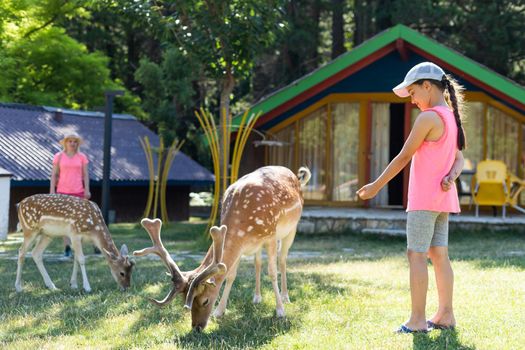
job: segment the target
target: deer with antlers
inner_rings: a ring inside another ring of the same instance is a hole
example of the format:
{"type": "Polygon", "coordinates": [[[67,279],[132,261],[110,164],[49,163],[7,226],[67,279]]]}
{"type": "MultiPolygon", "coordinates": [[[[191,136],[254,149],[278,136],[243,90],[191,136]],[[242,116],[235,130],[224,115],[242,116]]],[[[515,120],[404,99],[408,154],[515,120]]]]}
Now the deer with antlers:
{"type": "Polygon", "coordinates": [[[287,168],[279,166],[266,166],[246,175],[230,186],[225,192],[221,212],[221,227],[214,226],[210,230],[213,243],[199,267],[193,271],[181,272],[163,245],[160,236],[162,222],[158,219],[143,219],[141,223],[151,237],[154,246],[132,253],[137,256],[152,254],[158,255],[167,267],[173,284],[172,289],[162,301],[152,300],[157,306],[165,306],[178,294],[185,296],[185,307],[191,310],[192,328],[198,332],[205,328],[222,285],[226,279],[226,284],[220,301],[213,315],[219,317],[225,313],[228,297],[236,275],[241,256],[256,254],[256,290],[253,302],[261,302],[260,286],[261,250],[265,246],[268,256],[268,271],[276,298],[276,316],[285,317],[283,302],[289,302],[286,278],[286,261],[289,249],[293,242],[303,205],[302,187],[310,180],[311,173],[307,168],[301,167],[297,176],[287,168]],[[278,255],[281,275],[281,293],[279,289],[277,275],[277,259],[278,255]],[[281,246],[278,254],[279,240],[281,246]]]}
{"type": "Polygon", "coordinates": [[[80,266],[83,282],[83,287],[86,292],[90,292],[91,288],[87,276],[85,266],[85,257],[82,250],[82,240],[87,239],[92,241],[96,247],[103,251],[110,268],[113,277],[122,290],[129,287],[134,262],[128,258],[128,248],[123,244],[119,252],[112,239],[99,207],[93,202],[72,196],[57,194],[38,194],[26,198],[18,204],[19,223],[23,231],[24,240],[19,251],[17,273],[15,287],[17,292],[22,292],[22,270],[27,250],[38,237],[38,241],[32,251],[33,259],[44,280],[45,285],[53,291],[57,289],[47,273],[43,263],[43,253],[53,238],[67,236],[71,239],[74,255],[74,264],[70,284],[73,289],[78,288],[77,281],[78,267],[80,266]]]}

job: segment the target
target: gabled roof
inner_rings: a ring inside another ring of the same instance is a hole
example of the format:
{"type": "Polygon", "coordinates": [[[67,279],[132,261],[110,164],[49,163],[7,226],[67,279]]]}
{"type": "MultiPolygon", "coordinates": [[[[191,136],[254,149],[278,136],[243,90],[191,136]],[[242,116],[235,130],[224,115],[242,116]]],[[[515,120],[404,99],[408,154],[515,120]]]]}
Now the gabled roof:
{"type": "MultiPolygon", "coordinates": [[[[90,180],[101,181],[103,174],[103,157],[104,113],[97,112],[62,110],[62,118],[55,119],[57,108],[0,103],[0,166],[13,174],[12,181],[23,182],[48,181],[50,176],[53,155],[61,150],[59,141],[65,133],[75,131],[85,140],[79,150],[87,155],[90,162],[90,180]]],[[[159,137],[132,116],[114,114],[112,124],[111,173],[110,177],[112,181],[126,182],[149,181],[149,174],[145,155],[138,138],[147,136],[153,146],[159,144],[159,137]]],[[[204,185],[214,182],[214,177],[209,171],[179,151],[174,160],[168,178],[169,183],[174,184],[204,185]]]]}
{"type": "MultiPolygon", "coordinates": [[[[352,74],[362,69],[376,60],[395,50],[403,55],[410,50],[443,67],[446,71],[450,71],[502,100],[521,111],[525,111],[525,91],[524,87],[451,49],[403,25],[397,25],[382,32],[346,53],[314,71],[272,94],[265,97],[251,107],[251,112],[263,114],[257,124],[261,124],[318,93],[321,88],[326,89],[352,74]]],[[[234,119],[236,124],[241,120],[239,116],[234,119]]]]}

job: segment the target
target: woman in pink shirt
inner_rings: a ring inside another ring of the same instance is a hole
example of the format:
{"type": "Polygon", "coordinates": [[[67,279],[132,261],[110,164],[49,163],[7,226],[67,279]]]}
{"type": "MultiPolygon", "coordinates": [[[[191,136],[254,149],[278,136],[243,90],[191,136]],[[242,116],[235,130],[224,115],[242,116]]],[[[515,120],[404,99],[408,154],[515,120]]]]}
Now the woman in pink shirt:
{"type": "Polygon", "coordinates": [[[455,181],[460,174],[464,163],[462,152],[466,142],[460,114],[462,106],[463,88],[438,66],[430,62],[423,62],[413,67],[407,74],[403,82],[392,90],[400,97],[410,97],[412,102],[422,111],[417,117],[412,130],[401,151],[390,163],[381,175],[373,182],[362,187],[356,193],[364,200],[372,198],[396,175],[411,161],[408,196],[407,221],[407,253],[410,269],[410,282],[412,309],[410,319],[399,327],[398,333],[426,332],[431,329],[450,329],[455,327],[456,322],[453,311],[452,302],[454,277],[448,254],[448,213],[458,213],[460,210],[455,181]],[[439,301],[438,311],[427,321],[425,314],[428,281],[427,256],[431,259],[435,271],[439,301]]]}
{"type": "MultiPolygon", "coordinates": [[[[69,195],[87,199],[91,197],[89,185],[88,159],[83,153],[79,151],[79,147],[82,142],[81,136],[73,132],[67,134],[60,142],[64,150],[55,154],[53,160],[53,165],[50,184],[50,193],[55,193],[69,195]]],[[[69,238],[64,237],[65,249],[65,255],[70,257],[71,251],[69,238]]]]}

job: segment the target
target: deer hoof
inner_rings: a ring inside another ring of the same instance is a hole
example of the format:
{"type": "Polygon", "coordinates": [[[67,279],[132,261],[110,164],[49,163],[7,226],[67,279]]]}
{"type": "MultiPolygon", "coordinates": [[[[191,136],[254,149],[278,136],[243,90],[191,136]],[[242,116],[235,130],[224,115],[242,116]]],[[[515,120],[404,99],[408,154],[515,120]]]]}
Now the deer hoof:
{"type": "Polygon", "coordinates": [[[285,316],[285,314],[284,309],[276,309],[276,314],[277,318],[284,318],[285,316]]]}
{"type": "Polygon", "coordinates": [[[78,289],[78,284],[76,283],[71,283],[70,285],[72,289],[78,289]]]}
{"type": "Polygon", "coordinates": [[[47,285],[47,287],[49,290],[54,291],[58,290],[58,288],[53,284],[49,284],[51,285],[47,285]]]}
{"type": "Polygon", "coordinates": [[[22,286],[20,285],[15,285],[15,289],[17,293],[21,293],[23,290],[22,286]]]}
{"type": "Polygon", "coordinates": [[[262,296],[260,295],[254,295],[253,300],[253,304],[260,304],[262,301],[262,296]]]}
{"type": "Polygon", "coordinates": [[[84,287],[84,291],[87,293],[90,293],[91,292],[91,288],[89,287],[84,287]]]}

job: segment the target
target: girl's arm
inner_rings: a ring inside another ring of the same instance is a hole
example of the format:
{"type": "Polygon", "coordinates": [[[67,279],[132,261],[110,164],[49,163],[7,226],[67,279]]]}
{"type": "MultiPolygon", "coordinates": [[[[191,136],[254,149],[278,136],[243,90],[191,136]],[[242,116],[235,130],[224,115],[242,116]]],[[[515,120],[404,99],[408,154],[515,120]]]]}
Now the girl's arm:
{"type": "Polygon", "coordinates": [[[58,164],[53,164],[51,175],[50,184],[50,189],[49,193],[53,194],[56,192],[56,188],[57,176],[59,169],[59,164],[57,163],[58,164]]]}
{"type": "Polygon", "coordinates": [[[423,112],[418,116],[410,134],[399,154],[392,160],[380,176],[373,182],[364,186],[356,192],[363,200],[372,198],[394,177],[407,165],[416,151],[424,141],[426,137],[436,124],[436,118],[439,118],[435,112],[428,111],[430,112],[423,112]]]}
{"type": "Polygon", "coordinates": [[[456,153],[455,160],[449,172],[443,179],[441,184],[443,192],[444,191],[448,191],[462,172],[464,164],[464,158],[462,153],[459,149],[456,153]]]}
{"type": "Polygon", "coordinates": [[[88,163],[84,164],[83,165],[83,173],[84,191],[84,198],[86,199],[90,199],[91,196],[90,191],[89,182],[89,178],[88,163]]]}

